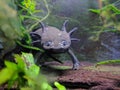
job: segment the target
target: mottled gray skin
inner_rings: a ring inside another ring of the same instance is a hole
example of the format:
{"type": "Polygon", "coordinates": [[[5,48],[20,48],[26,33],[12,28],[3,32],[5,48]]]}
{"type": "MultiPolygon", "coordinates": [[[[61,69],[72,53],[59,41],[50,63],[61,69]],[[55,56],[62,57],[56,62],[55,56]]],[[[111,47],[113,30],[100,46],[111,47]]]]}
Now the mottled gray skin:
{"type": "Polygon", "coordinates": [[[40,46],[45,50],[45,53],[52,58],[58,60],[51,55],[51,54],[62,53],[63,53],[67,52],[70,56],[72,59],[73,65],[73,69],[75,70],[79,68],[79,62],[77,58],[71,50],[70,48],[71,44],[72,39],[73,40],[78,40],[76,41],[80,40],[75,38],[70,38],[70,35],[78,28],[74,28],[69,32],[66,31],[66,27],[65,27],[67,22],[69,21],[67,20],[66,20],[63,25],[62,30],[60,30],[54,27],[50,26],[45,27],[42,23],[42,29],[39,29],[34,32],[31,32],[31,35],[36,35],[41,37],[41,39],[36,41],[33,41],[34,44],[39,42],[40,46]]]}

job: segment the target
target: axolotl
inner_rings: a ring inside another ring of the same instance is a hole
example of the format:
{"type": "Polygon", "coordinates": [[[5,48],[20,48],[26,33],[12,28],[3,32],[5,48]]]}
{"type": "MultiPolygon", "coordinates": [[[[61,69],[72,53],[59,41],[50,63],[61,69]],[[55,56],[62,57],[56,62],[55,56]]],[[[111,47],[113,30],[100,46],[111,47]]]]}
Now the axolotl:
{"type": "MultiPolygon", "coordinates": [[[[73,63],[73,68],[71,69],[75,69],[73,70],[79,69],[80,64],[79,61],[73,52],[70,48],[71,45],[71,41],[76,40],[74,41],[79,41],[79,39],[75,38],[71,38],[72,33],[77,30],[77,27],[74,28],[68,32],[67,33],[66,26],[67,22],[68,24],[68,20],[64,20],[66,21],[64,22],[61,30],[58,29],[58,28],[51,26],[45,26],[42,22],[41,25],[42,28],[40,28],[30,33],[31,37],[32,35],[33,41],[33,45],[41,48],[44,49],[45,52],[43,53],[47,53],[47,55],[54,59],[57,59],[53,57],[52,54],[67,53],[69,54],[71,58],[73,63]],[[37,39],[34,39],[35,38],[37,39]]],[[[42,58],[42,55],[41,56],[42,58]]]]}

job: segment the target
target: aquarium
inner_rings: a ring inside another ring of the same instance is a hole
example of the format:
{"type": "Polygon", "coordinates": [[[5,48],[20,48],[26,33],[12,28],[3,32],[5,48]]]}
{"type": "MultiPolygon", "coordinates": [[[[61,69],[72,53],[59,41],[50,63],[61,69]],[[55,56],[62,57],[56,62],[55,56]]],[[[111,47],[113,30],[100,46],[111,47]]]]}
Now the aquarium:
{"type": "Polygon", "coordinates": [[[0,61],[1,59],[0,68],[0,89],[5,89],[12,90],[10,89],[21,90],[84,90],[120,90],[120,79],[119,81],[120,73],[120,19],[120,0],[0,0],[0,61]]]}

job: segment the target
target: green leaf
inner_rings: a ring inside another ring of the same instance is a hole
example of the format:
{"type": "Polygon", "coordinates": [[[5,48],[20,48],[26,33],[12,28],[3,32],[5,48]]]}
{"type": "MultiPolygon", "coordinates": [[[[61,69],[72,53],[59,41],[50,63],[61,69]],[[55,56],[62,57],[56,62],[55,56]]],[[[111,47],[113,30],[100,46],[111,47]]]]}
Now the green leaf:
{"type": "Polygon", "coordinates": [[[20,55],[16,54],[14,55],[15,59],[16,63],[17,61],[17,65],[20,71],[24,72],[26,68],[26,66],[25,62],[24,62],[22,57],[20,55]]]}
{"type": "Polygon", "coordinates": [[[14,71],[11,70],[7,68],[5,68],[1,70],[0,73],[0,85],[3,84],[11,78],[14,72],[14,71]]]}
{"type": "Polygon", "coordinates": [[[96,10],[98,9],[90,9],[88,10],[94,13],[99,14],[100,14],[100,9],[96,10]]]}
{"type": "Polygon", "coordinates": [[[30,66],[28,70],[25,71],[26,74],[24,74],[28,77],[32,78],[36,78],[39,74],[40,69],[37,65],[34,65],[30,66]]]}
{"type": "Polygon", "coordinates": [[[34,59],[32,54],[30,53],[26,53],[22,52],[22,56],[25,63],[29,63],[29,66],[34,64],[34,59]]]}
{"type": "Polygon", "coordinates": [[[120,63],[120,60],[105,60],[107,61],[102,61],[97,63],[95,66],[96,67],[100,65],[111,64],[116,63],[120,63]]]}
{"type": "MultiPolygon", "coordinates": [[[[52,88],[47,82],[43,82],[41,86],[41,90],[52,90],[52,88]]],[[[62,90],[62,89],[61,88],[61,90],[62,90]]]]}
{"type": "Polygon", "coordinates": [[[16,71],[15,71],[11,78],[8,80],[8,87],[9,89],[13,86],[15,82],[18,78],[18,73],[20,72],[16,71]]]}
{"type": "Polygon", "coordinates": [[[22,55],[21,56],[23,60],[26,65],[25,73],[25,77],[28,77],[25,79],[27,79],[30,84],[31,84],[31,80],[36,78],[39,74],[40,69],[36,64],[35,66],[33,55],[30,53],[22,53],[22,55]]]}
{"type": "Polygon", "coordinates": [[[11,69],[13,71],[17,70],[17,65],[14,63],[9,61],[5,61],[6,68],[11,69]]]}
{"type": "Polygon", "coordinates": [[[34,12],[36,7],[36,2],[33,0],[24,0],[22,3],[23,7],[24,6],[32,12],[34,12]]]}
{"type": "Polygon", "coordinates": [[[57,82],[54,82],[54,84],[58,89],[59,90],[66,90],[66,88],[64,86],[57,82]]]}
{"type": "Polygon", "coordinates": [[[17,73],[17,65],[11,62],[7,61],[5,61],[6,68],[2,69],[0,72],[0,85],[11,79],[12,77],[15,78],[13,77],[17,75],[14,73],[17,73]]]}
{"type": "Polygon", "coordinates": [[[32,74],[33,76],[33,73],[35,77],[36,76],[38,75],[40,71],[40,67],[38,67],[38,66],[34,64],[35,65],[30,66],[29,70],[32,74]]]}
{"type": "Polygon", "coordinates": [[[111,9],[115,12],[113,13],[120,14],[120,10],[116,7],[113,5],[111,5],[111,9]]]}

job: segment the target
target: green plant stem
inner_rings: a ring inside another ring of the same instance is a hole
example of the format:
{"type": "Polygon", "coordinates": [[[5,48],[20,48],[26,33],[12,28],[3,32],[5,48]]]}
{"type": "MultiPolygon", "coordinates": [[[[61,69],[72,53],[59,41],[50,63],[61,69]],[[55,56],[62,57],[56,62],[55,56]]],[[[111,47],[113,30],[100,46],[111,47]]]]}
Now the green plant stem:
{"type": "Polygon", "coordinates": [[[43,50],[36,47],[32,47],[32,46],[25,45],[18,41],[16,41],[19,45],[25,48],[26,48],[39,51],[44,52],[43,50]]]}
{"type": "Polygon", "coordinates": [[[39,21],[39,19],[35,17],[26,15],[21,15],[22,17],[32,19],[38,21],[39,21]]]}
{"type": "Polygon", "coordinates": [[[100,65],[111,64],[116,63],[120,63],[120,60],[105,60],[107,61],[102,61],[97,63],[95,66],[96,67],[100,65]]]}
{"type": "Polygon", "coordinates": [[[39,23],[43,21],[49,16],[50,12],[49,8],[48,7],[47,1],[45,0],[43,0],[45,4],[47,11],[47,15],[41,19],[37,21],[34,25],[32,25],[28,31],[29,32],[31,32],[33,28],[39,24],[39,23]]]}

